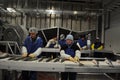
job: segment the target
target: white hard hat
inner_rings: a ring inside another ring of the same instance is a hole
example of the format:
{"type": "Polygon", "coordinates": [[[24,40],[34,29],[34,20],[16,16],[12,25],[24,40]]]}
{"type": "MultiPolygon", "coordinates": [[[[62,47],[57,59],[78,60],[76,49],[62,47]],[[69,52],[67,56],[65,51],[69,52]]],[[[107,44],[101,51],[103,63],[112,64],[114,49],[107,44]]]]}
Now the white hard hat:
{"type": "Polygon", "coordinates": [[[68,36],[67,34],[66,41],[67,39],[74,40],[73,37],[73,35],[69,34],[68,36]]]}
{"type": "Polygon", "coordinates": [[[38,31],[35,27],[32,27],[29,29],[29,33],[36,33],[37,35],[38,31]]]}

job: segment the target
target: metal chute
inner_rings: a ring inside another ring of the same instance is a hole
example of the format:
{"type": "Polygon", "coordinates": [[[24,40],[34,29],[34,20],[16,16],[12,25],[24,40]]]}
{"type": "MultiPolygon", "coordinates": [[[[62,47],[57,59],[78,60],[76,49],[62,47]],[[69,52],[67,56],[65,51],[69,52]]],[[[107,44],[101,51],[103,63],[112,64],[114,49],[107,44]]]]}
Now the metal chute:
{"type": "Polygon", "coordinates": [[[75,31],[65,28],[60,27],[56,27],[54,28],[48,28],[39,30],[38,34],[41,38],[42,36],[42,39],[46,42],[50,39],[56,37],[57,37],[58,41],[59,40],[60,34],[64,34],[66,36],[68,34],[72,34],[73,35],[75,40],[76,40],[80,37],[79,36],[84,34],[85,35],[89,34],[89,33],[93,34],[95,31],[96,30],[82,31],[77,32],[79,31],[75,31]]]}

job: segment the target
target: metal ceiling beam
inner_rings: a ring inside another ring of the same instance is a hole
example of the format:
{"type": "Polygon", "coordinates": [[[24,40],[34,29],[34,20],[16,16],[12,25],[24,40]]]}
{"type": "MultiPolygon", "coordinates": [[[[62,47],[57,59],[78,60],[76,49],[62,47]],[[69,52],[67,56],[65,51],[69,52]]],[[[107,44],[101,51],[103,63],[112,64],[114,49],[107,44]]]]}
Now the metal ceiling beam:
{"type": "MultiPolygon", "coordinates": [[[[54,3],[68,4],[73,4],[86,5],[86,3],[89,3],[89,5],[93,5],[97,3],[100,3],[102,1],[100,0],[39,0],[41,1],[37,0],[40,2],[54,3]]],[[[13,4],[15,1],[11,0],[3,0],[5,1],[1,3],[3,4],[3,5],[7,7],[9,7],[4,4],[10,4],[11,4],[11,1],[12,1],[13,4]],[[7,2],[8,3],[6,3],[6,2],[7,2]]],[[[27,0],[23,0],[25,4],[24,3],[25,6],[28,5],[28,2],[32,2],[31,1],[37,3],[37,1],[35,0],[28,0],[30,1],[27,0]],[[26,4],[26,2],[27,2],[27,3],[26,4]]],[[[21,0],[17,0],[17,5],[18,5],[22,4],[21,0]]],[[[31,5],[34,4],[33,2],[31,5]]],[[[37,5],[37,4],[36,3],[36,5],[37,5]]]]}
{"type": "Polygon", "coordinates": [[[50,10],[36,9],[16,9],[16,11],[25,13],[29,13],[32,14],[32,13],[37,15],[42,14],[63,14],[76,15],[83,15],[94,16],[98,14],[98,13],[95,12],[97,11],[90,11],[92,12],[84,11],[74,11],[64,10],[66,11],[60,10],[50,10]]]}
{"type": "Polygon", "coordinates": [[[115,9],[120,7],[120,0],[111,0],[110,2],[104,5],[104,9],[109,10],[107,11],[111,11],[115,10],[115,9]]]}

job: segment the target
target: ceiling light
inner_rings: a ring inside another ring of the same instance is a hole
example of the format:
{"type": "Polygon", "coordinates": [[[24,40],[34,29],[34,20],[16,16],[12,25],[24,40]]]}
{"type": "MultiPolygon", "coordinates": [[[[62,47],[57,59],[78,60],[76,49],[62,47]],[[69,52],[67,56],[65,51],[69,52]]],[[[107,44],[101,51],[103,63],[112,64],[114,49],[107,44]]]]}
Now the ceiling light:
{"type": "Polygon", "coordinates": [[[74,10],[73,14],[77,14],[79,12],[75,11],[74,10]]]}
{"type": "Polygon", "coordinates": [[[53,10],[47,10],[45,11],[49,14],[55,14],[55,11],[53,10]]]}
{"type": "Polygon", "coordinates": [[[8,11],[11,12],[16,12],[15,9],[11,8],[7,8],[8,11]]]}

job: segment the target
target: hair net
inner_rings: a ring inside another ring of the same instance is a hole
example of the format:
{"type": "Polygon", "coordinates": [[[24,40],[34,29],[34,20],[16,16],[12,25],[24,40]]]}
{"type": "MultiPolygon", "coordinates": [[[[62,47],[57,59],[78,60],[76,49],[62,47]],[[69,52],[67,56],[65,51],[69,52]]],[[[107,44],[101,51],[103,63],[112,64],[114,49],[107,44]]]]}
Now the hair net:
{"type": "Polygon", "coordinates": [[[36,33],[37,35],[38,31],[35,27],[32,27],[29,29],[29,33],[36,33]]]}
{"type": "Polygon", "coordinates": [[[74,40],[73,37],[73,35],[69,34],[68,36],[67,34],[66,41],[67,39],[74,40]]]}

